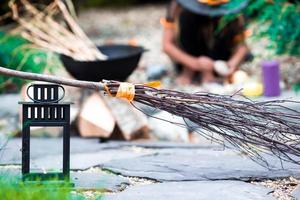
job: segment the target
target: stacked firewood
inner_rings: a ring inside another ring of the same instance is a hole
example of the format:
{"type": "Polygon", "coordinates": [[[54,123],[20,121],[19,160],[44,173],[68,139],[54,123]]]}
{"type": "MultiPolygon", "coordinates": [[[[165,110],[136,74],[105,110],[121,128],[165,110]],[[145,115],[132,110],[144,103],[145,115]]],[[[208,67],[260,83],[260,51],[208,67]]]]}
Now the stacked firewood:
{"type": "Polygon", "coordinates": [[[77,125],[79,132],[82,137],[98,137],[102,138],[124,140],[145,139],[149,137],[149,128],[147,120],[147,117],[137,110],[133,108],[131,104],[126,101],[118,99],[111,99],[110,97],[104,96],[97,92],[88,96],[85,100],[81,106],[77,119],[77,125]]]}

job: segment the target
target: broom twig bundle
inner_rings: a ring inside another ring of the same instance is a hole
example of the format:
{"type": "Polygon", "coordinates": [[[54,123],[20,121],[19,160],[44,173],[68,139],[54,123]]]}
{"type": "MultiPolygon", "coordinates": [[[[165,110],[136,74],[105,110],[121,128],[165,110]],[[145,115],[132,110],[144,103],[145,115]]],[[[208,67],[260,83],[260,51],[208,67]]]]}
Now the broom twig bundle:
{"type": "Polygon", "coordinates": [[[93,42],[89,39],[70,14],[65,4],[60,0],[55,0],[43,9],[39,9],[33,5],[27,0],[20,0],[20,5],[15,3],[15,0],[12,0],[8,3],[11,9],[12,17],[18,24],[18,27],[10,33],[22,35],[21,36],[36,45],[57,53],[69,56],[76,60],[84,61],[105,60],[107,57],[101,53],[93,42]],[[58,22],[59,17],[65,20],[65,25],[58,22]]]}
{"type": "Polygon", "coordinates": [[[266,153],[277,157],[282,161],[286,161],[299,164],[300,149],[299,145],[300,141],[300,112],[286,106],[286,103],[295,104],[299,104],[299,102],[288,100],[276,100],[260,102],[251,101],[246,99],[236,98],[237,94],[232,96],[228,96],[204,93],[195,93],[193,94],[171,90],[153,88],[146,84],[138,84],[122,83],[114,81],[94,82],[80,81],[53,76],[22,72],[8,69],[0,67],[0,74],[13,77],[17,77],[30,80],[43,81],[59,84],[102,91],[109,95],[114,96],[136,102],[165,111],[189,121],[186,125],[190,128],[201,128],[201,132],[202,136],[209,138],[216,142],[222,142],[215,134],[224,138],[227,143],[245,152],[254,160],[260,164],[268,167],[268,163],[264,156],[266,153]]]}

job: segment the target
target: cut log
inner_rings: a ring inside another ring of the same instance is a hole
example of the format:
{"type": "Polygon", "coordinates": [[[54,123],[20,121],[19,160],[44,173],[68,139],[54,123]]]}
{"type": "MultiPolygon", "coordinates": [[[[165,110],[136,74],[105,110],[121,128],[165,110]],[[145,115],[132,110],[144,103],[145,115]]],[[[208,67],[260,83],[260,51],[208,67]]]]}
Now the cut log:
{"type": "Polygon", "coordinates": [[[108,97],[103,95],[103,99],[111,111],[113,115],[116,120],[117,125],[121,133],[126,140],[143,139],[149,138],[149,129],[148,125],[147,118],[144,114],[137,110],[131,105],[126,101],[124,100],[108,97]]]}
{"type": "Polygon", "coordinates": [[[78,128],[81,136],[84,137],[94,137],[109,138],[111,135],[114,129],[116,122],[115,118],[114,117],[109,109],[104,102],[101,97],[98,93],[95,93],[88,97],[83,104],[82,108],[78,117],[78,128]]]}

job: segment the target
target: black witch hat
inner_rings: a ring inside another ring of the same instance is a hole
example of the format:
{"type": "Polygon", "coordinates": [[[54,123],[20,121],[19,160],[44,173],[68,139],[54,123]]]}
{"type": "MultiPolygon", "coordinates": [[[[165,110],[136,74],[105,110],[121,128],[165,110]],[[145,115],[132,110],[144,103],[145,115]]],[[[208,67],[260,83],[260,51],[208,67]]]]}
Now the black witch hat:
{"type": "Polygon", "coordinates": [[[248,5],[249,0],[177,0],[178,3],[184,8],[194,13],[199,15],[203,15],[213,17],[217,17],[229,14],[239,13],[242,9],[248,5]]]}

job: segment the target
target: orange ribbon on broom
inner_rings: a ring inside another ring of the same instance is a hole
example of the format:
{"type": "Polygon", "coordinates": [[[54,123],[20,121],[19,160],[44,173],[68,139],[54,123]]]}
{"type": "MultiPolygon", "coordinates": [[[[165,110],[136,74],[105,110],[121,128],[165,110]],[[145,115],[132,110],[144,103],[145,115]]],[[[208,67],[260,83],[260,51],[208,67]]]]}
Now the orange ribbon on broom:
{"type": "MultiPolygon", "coordinates": [[[[121,82],[118,89],[117,94],[114,96],[117,98],[119,98],[127,100],[130,102],[132,102],[134,100],[135,94],[135,86],[136,84],[124,82],[121,82]]],[[[151,82],[143,84],[142,85],[155,88],[159,88],[161,87],[161,83],[158,81],[154,81],[152,82],[151,82]]],[[[110,92],[108,87],[109,86],[105,85],[105,91],[111,96],[113,96],[110,92]]]]}

